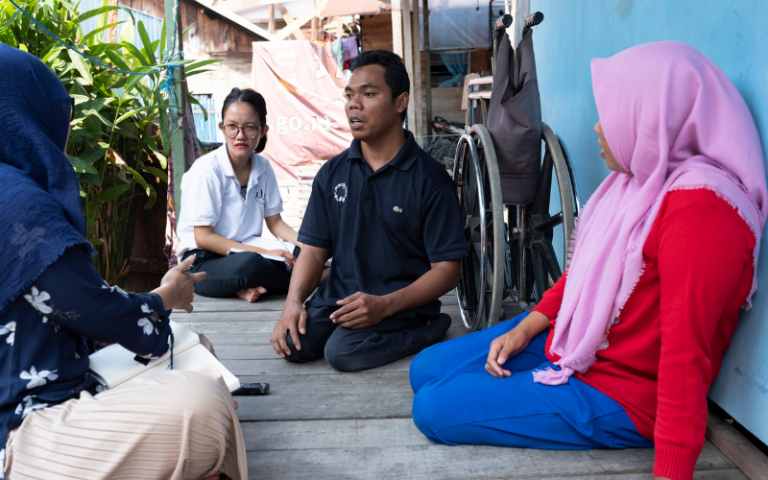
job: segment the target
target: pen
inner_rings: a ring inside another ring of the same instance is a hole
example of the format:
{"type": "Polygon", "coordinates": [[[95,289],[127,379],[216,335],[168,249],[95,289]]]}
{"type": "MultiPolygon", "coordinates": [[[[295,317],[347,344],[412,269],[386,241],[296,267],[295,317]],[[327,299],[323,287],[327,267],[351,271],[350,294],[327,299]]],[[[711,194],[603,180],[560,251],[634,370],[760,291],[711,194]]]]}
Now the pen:
{"type": "MultiPolygon", "coordinates": [[[[287,246],[279,234],[277,237],[285,251],[288,253],[290,253],[290,252],[287,247],[287,246]]],[[[292,265],[295,265],[295,261],[292,260],[290,261],[292,265]]]]}

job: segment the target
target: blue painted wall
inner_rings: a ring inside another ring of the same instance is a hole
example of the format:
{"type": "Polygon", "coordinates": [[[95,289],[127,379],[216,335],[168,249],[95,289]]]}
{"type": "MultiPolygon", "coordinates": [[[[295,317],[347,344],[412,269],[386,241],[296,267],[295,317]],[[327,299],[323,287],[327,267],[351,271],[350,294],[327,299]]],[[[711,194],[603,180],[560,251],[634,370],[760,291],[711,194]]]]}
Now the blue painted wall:
{"type": "MultiPolygon", "coordinates": [[[[678,40],[694,46],[718,64],[738,88],[749,106],[760,133],[764,154],[768,157],[768,9],[768,0],[531,0],[531,11],[543,11],[546,20],[534,32],[544,120],[565,140],[575,164],[583,202],[587,199],[609,172],[601,157],[592,128],[598,119],[591,88],[590,60],[595,57],[606,57],[637,44],[662,40],[678,40]]],[[[760,289],[755,298],[753,309],[743,314],[731,347],[726,356],[719,378],[709,396],[764,442],[768,443],[768,239],[764,235],[759,266],[760,289]]]]}

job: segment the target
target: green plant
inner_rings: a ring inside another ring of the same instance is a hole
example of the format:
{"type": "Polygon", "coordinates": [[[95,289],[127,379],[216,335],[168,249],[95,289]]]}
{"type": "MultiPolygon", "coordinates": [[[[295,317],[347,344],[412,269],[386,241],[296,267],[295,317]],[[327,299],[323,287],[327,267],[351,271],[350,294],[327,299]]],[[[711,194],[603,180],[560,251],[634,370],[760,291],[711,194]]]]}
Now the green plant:
{"type": "MultiPolygon", "coordinates": [[[[66,154],[78,175],[89,240],[99,253],[94,259],[95,267],[110,284],[120,284],[127,271],[127,254],[124,250],[131,205],[136,195],[147,195],[146,208],[151,208],[157,199],[157,188],[165,189],[167,161],[166,152],[170,152],[170,131],[168,119],[168,102],[162,90],[163,74],[133,75],[116,72],[85,59],[52,38],[8,1],[0,0],[0,41],[34,54],[55,72],[75,100],[75,115],[66,154]]],[[[214,61],[193,62],[170,59],[165,51],[165,27],[161,39],[152,42],[141,20],[136,25],[141,42],[141,49],[133,43],[133,16],[126,22],[108,23],[109,12],[125,7],[107,5],[105,0],[102,7],[79,14],[78,5],[64,0],[18,0],[17,3],[54,34],[90,57],[118,69],[135,72],[157,72],[168,66],[186,65],[187,76],[203,72],[200,68],[214,61]],[[122,23],[123,33],[117,43],[103,42],[102,36],[122,23]],[[95,16],[97,20],[97,29],[83,33],[82,22],[95,16]]]]}

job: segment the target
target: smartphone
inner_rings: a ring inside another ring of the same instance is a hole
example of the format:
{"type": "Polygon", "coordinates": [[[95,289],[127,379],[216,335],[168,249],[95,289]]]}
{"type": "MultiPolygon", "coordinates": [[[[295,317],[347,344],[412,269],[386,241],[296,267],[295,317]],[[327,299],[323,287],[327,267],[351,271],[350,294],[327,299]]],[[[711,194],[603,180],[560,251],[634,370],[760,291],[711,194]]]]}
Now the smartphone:
{"type": "Polygon", "coordinates": [[[243,396],[262,395],[266,395],[269,391],[269,383],[241,383],[239,388],[232,392],[232,395],[243,396]]]}

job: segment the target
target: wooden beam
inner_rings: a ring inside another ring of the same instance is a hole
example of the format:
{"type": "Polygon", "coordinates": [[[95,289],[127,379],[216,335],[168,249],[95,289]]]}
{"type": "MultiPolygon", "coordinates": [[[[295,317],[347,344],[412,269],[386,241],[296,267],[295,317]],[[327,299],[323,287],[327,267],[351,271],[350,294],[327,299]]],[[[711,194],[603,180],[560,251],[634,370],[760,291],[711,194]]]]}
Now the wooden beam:
{"type": "Polygon", "coordinates": [[[420,39],[421,35],[419,9],[420,11],[418,0],[414,0],[412,14],[413,61],[413,88],[415,128],[414,131],[416,135],[424,135],[424,114],[422,110],[423,105],[422,84],[422,77],[421,70],[422,66],[421,57],[420,39]]]}
{"type": "Polygon", "coordinates": [[[411,84],[411,89],[407,111],[408,129],[415,135],[417,135],[416,105],[414,91],[414,69],[413,46],[413,41],[411,25],[411,6],[409,0],[402,0],[401,5],[402,9],[403,27],[404,60],[406,68],[411,84]]]}
{"type": "Polygon", "coordinates": [[[422,0],[422,7],[424,34],[424,57],[425,97],[425,112],[426,120],[425,125],[427,134],[432,135],[432,128],[430,122],[432,119],[432,105],[431,82],[431,55],[429,33],[429,13],[428,0],[422,0]]]}
{"type": "Polygon", "coordinates": [[[270,34],[268,31],[261,28],[237,14],[224,9],[212,6],[212,0],[192,0],[202,6],[227,19],[245,29],[267,40],[278,40],[275,36],[270,34]]]}
{"type": "Polygon", "coordinates": [[[728,424],[722,415],[710,410],[708,417],[706,432],[707,438],[716,446],[751,480],[768,480],[768,458],[754,445],[737,431],[732,425],[728,424]]]}
{"type": "Polygon", "coordinates": [[[299,29],[313,18],[316,18],[316,15],[325,8],[329,0],[323,0],[320,4],[309,9],[299,17],[276,33],[275,38],[276,40],[280,40],[284,39],[291,34],[299,29]]]}
{"type": "MultiPolygon", "coordinates": [[[[311,38],[314,42],[318,40],[318,21],[317,14],[316,14],[312,17],[311,22],[311,38]]],[[[313,7],[317,13],[317,0],[313,0],[313,7]]]]}
{"type": "MultiPolygon", "coordinates": [[[[108,31],[108,43],[116,43],[117,39],[117,26],[113,26],[108,31]]],[[[109,12],[108,19],[108,24],[116,23],[118,20],[118,10],[113,10],[109,12]]],[[[118,0],[109,0],[109,6],[118,6],[118,0]]],[[[98,37],[102,38],[101,36],[98,37]]]]}
{"type": "MultiPolygon", "coordinates": [[[[286,26],[292,24],[295,20],[287,10],[283,3],[278,3],[274,5],[276,5],[282,17],[286,24],[286,26]]],[[[291,34],[294,39],[301,40],[305,39],[303,32],[299,29],[291,34]]]]}
{"type": "Polygon", "coordinates": [[[275,34],[275,8],[274,4],[270,4],[268,8],[269,12],[269,22],[268,26],[269,32],[272,36],[273,35],[275,34]]]}
{"type": "Polygon", "coordinates": [[[401,0],[391,0],[392,10],[391,18],[392,22],[393,48],[393,52],[404,59],[403,36],[402,27],[403,29],[403,14],[401,6],[401,0]]]}

